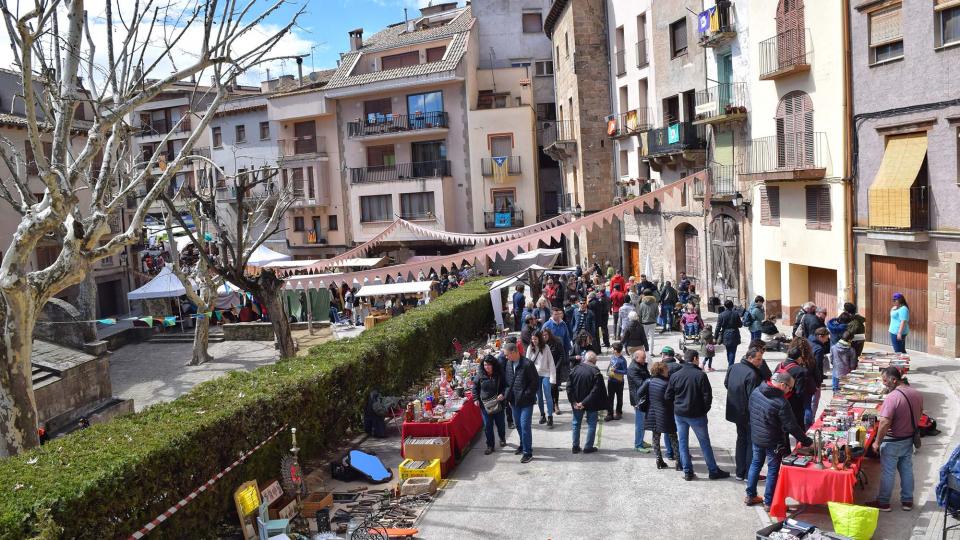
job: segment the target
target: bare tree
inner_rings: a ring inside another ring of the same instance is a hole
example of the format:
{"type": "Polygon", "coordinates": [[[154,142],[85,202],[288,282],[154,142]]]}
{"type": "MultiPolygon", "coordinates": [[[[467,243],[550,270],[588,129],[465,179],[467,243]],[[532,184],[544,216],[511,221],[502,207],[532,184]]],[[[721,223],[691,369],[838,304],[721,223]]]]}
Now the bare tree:
{"type": "MultiPolygon", "coordinates": [[[[279,232],[283,215],[293,202],[293,192],[285,186],[277,187],[275,181],[279,168],[266,166],[229,177],[213,162],[204,157],[197,157],[198,160],[206,161],[213,174],[206,175],[211,179],[216,174],[230,180],[235,201],[224,205],[217,200],[217,189],[195,190],[187,185],[188,198],[195,202],[191,209],[193,222],[208,224],[216,234],[217,249],[199,249],[199,256],[208,269],[223,279],[252,294],[262,306],[266,307],[282,357],[292,357],[296,351],[289,324],[279,295],[284,283],[271,269],[265,268],[250,273],[249,263],[252,254],[273,235],[279,232]]],[[[206,246],[201,234],[191,230],[171,198],[164,195],[163,199],[169,211],[186,231],[193,243],[198,246],[206,246]]]]}
{"type": "Polygon", "coordinates": [[[0,456],[12,455],[38,444],[36,405],[31,380],[32,334],[39,312],[50,297],[83,280],[97,261],[117,254],[137,241],[147,209],[163,192],[172,178],[181,170],[232,81],[256,65],[271,60],[271,50],[291,29],[302,11],[298,11],[290,21],[264,35],[262,23],[286,2],[275,0],[261,7],[259,0],[210,0],[185,8],[174,3],[156,3],[152,0],[104,0],[106,37],[93,35],[83,0],[35,0],[31,2],[0,1],[0,10],[22,84],[27,141],[44,194],[39,202],[32,196],[25,158],[9,140],[0,141],[0,159],[9,171],[0,182],[0,197],[23,218],[5,250],[0,268],[0,322],[3,326],[3,342],[0,351],[0,456]],[[205,104],[191,135],[138,203],[126,229],[108,238],[109,218],[152,176],[156,165],[163,162],[169,133],[141,165],[128,158],[129,118],[135,110],[178,82],[210,75],[216,82],[198,102],[205,104]],[[31,270],[31,256],[42,237],[60,234],[63,242],[55,261],[47,267],[31,270]],[[92,109],[92,121],[82,122],[74,118],[77,107],[92,109]],[[158,48],[163,51],[157,59],[150,56],[158,48]]]}

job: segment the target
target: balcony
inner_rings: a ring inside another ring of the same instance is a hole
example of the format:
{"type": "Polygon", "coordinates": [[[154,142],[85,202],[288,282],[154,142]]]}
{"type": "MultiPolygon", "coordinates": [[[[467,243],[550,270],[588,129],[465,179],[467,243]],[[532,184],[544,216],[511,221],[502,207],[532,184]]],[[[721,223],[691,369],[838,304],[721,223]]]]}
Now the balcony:
{"type": "Polygon", "coordinates": [[[871,192],[869,198],[869,211],[867,237],[874,240],[909,242],[924,242],[929,240],[928,232],[930,228],[928,192],[928,186],[914,186],[907,188],[897,189],[892,192],[875,194],[871,192]]]}
{"type": "Polygon", "coordinates": [[[447,112],[434,112],[407,114],[370,114],[364,119],[360,119],[348,123],[348,137],[353,138],[372,137],[385,138],[401,135],[409,132],[436,129],[445,129],[449,127],[447,112]]]}
{"type": "Polygon", "coordinates": [[[363,167],[350,169],[352,184],[376,183],[447,177],[451,175],[451,168],[449,159],[432,161],[409,163],[402,163],[391,165],[363,167]]]}
{"type": "Polygon", "coordinates": [[[323,238],[320,232],[312,229],[309,229],[301,232],[302,238],[302,244],[307,245],[325,245],[328,243],[327,239],[323,238]]]}
{"type": "Polygon", "coordinates": [[[681,122],[662,128],[651,129],[647,131],[647,150],[645,155],[650,158],[675,155],[691,150],[702,150],[706,148],[704,131],[702,127],[696,126],[689,122],[681,122]]]}
{"type": "MultiPolygon", "coordinates": [[[[725,165],[715,162],[710,162],[707,167],[710,196],[711,200],[731,200],[739,190],[736,175],[736,169],[734,165],[725,165]]],[[[704,190],[706,189],[703,183],[695,183],[694,198],[704,198],[704,190]]]]}
{"type": "Polygon", "coordinates": [[[821,179],[826,175],[829,164],[829,150],[825,133],[819,132],[797,132],[788,134],[754,139],[746,146],[745,158],[739,174],[747,176],[740,180],[772,181],[821,179]]]}
{"type": "Polygon", "coordinates": [[[760,71],[760,80],[775,80],[810,71],[811,67],[809,61],[808,33],[807,29],[800,28],[787,30],[759,43],[760,71]]]}
{"type": "Polygon", "coordinates": [[[652,112],[650,108],[640,108],[631,110],[614,117],[608,121],[607,133],[610,138],[617,139],[626,138],[644,131],[649,130],[652,126],[652,112]]]}
{"type": "Polygon", "coordinates": [[[434,212],[426,211],[428,212],[401,212],[400,218],[409,221],[436,221],[436,216],[434,212]]]}
{"type": "Polygon", "coordinates": [[[489,211],[484,211],[484,222],[486,230],[498,230],[522,227],[524,226],[523,217],[523,212],[520,208],[508,211],[501,212],[489,211]]]}
{"type": "Polygon", "coordinates": [[[278,150],[278,157],[286,159],[309,159],[321,157],[326,157],[327,152],[326,145],[326,137],[311,135],[309,136],[296,137],[277,140],[278,150]]]}
{"type": "Polygon", "coordinates": [[[647,66],[649,62],[647,52],[647,39],[642,39],[637,42],[635,47],[636,51],[636,62],[637,68],[642,68],[647,66]]]}
{"type": "Polygon", "coordinates": [[[577,154],[577,144],[575,126],[572,120],[552,120],[538,122],[538,137],[542,142],[546,154],[557,161],[563,161],[575,158],[577,154]]]}
{"type": "Polygon", "coordinates": [[[499,166],[505,167],[505,176],[518,176],[522,174],[521,165],[521,156],[505,156],[503,165],[497,165],[498,158],[481,158],[481,174],[486,177],[497,176],[495,173],[499,166]]]}
{"type": "Polygon", "coordinates": [[[626,69],[625,50],[622,49],[615,51],[614,58],[617,76],[622,76],[626,74],[626,69]]]}
{"type": "Polygon", "coordinates": [[[717,0],[715,10],[716,24],[711,20],[710,28],[704,33],[699,36],[699,45],[706,48],[714,48],[723,46],[735,39],[736,35],[736,31],[732,16],[731,3],[729,0],[717,0]]]}
{"type": "Polygon", "coordinates": [[[746,83],[729,83],[718,85],[701,91],[697,91],[695,96],[696,101],[694,125],[709,124],[721,124],[731,122],[739,122],[745,120],[747,116],[747,88],[746,83]]]}
{"type": "Polygon", "coordinates": [[[189,119],[185,119],[178,126],[176,121],[168,121],[165,119],[151,121],[150,123],[141,123],[133,134],[138,137],[147,137],[165,135],[170,132],[177,133],[189,133],[191,130],[191,123],[189,119]]]}

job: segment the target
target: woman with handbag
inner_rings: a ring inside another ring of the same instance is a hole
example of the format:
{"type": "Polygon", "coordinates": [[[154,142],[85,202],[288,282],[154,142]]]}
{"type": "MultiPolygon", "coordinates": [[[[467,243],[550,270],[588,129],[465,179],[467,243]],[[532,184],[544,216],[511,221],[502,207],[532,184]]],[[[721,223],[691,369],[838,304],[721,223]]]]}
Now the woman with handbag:
{"type": "Polygon", "coordinates": [[[557,372],[553,354],[549,346],[546,342],[541,332],[537,331],[531,334],[531,343],[526,355],[536,368],[540,379],[540,385],[537,392],[537,404],[541,414],[540,423],[553,427],[554,402],[552,395],[552,386],[557,380],[557,372]],[[546,401],[546,410],[543,408],[546,401]]]}
{"type": "MultiPolygon", "coordinates": [[[[645,413],[644,427],[653,432],[653,446],[658,469],[665,469],[670,466],[663,460],[661,448],[661,434],[665,435],[674,457],[679,456],[679,447],[673,402],[666,399],[665,394],[669,377],[667,363],[660,361],[653,364],[650,370],[651,377],[644,382],[638,392],[638,409],[645,413]]],[[[678,459],[675,469],[679,472],[683,468],[678,459]]]]}
{"type": "Polygon", "coordinates": [[[487,447],[484,453],[488,455],[494,452],[494,426],[496,427],[501,447],[506,446],[505,434],[504,395],[506,384],[498,362],[492,355],[488,355],[483,359],[482,368],[475,379],[476,399],[482,414],[487,447]]]}

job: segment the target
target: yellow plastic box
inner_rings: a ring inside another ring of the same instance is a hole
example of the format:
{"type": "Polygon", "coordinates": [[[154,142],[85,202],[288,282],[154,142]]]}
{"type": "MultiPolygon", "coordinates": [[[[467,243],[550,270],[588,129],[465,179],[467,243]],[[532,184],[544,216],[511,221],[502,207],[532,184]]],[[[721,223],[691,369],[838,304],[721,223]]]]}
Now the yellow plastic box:
{"type": "Polygon", "coordinates": [[[438,484],[441,480],[441,467],[439,459],[430,460],[429,462],[406,459],[399,465],[400,477],[401,481],[414,477],[432,477],[438,484]]]}

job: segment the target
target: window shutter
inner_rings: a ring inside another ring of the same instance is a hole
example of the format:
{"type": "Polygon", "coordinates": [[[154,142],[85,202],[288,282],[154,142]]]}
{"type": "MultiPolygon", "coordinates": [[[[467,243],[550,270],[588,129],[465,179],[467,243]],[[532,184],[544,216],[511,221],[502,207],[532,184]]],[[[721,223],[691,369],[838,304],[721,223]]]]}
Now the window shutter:
{"type": "Polygon", "coordinates": [[[901,8],[897,7],[892,9],[882,11],[875,13],[870,16],[870,45],[875,46],[902,40],[902,29],[901,8]]]}
{"type": "Polygon", "coordinates": [[[831,224],[832,218],[830,192],[830,186],[819,186],[820,188],[818,194],[818,206],[820,230],[831,230],[831,224]]]}
{"type": "Polygon", "coordinates": [[[806,225],[807,229],[819,229],[818,196],[818,186],[807,186],[805,190],[806,202],[806,225]]]}
{"type": "Polygon", "coordinates": [[[770,218],[772,226],[780,226],[780,206],[779,187],[770,186],[766,188],[769,207],[770,207],[770,218]]]}

